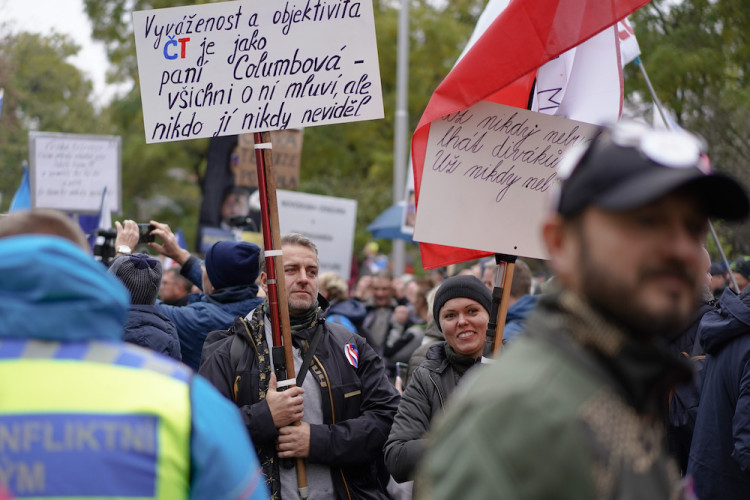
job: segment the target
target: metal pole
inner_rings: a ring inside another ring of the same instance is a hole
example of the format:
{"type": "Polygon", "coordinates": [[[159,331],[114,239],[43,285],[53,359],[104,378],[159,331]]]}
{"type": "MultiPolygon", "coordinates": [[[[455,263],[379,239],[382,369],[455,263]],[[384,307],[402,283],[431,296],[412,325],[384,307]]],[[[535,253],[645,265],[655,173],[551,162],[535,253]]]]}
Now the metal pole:
{"type": "MultiPolygon", "coordinates": [[[[408,114],[407,106],[408,100],[409,31],[409,0],[402,0],[399,17],[397,66],[397,99],[394,128],[394,166],[393,189],[393,202],[396,203],[405,197],[406,170],[407,154],[408,114]]],[[[398,239],[393,241],[393,275],[398,276],[404,274],[405,264],[405,241],[398,239]]]]}
{"type": "MultiPolygon", "coordinates": [[[[673,129],[672,125],[667,119],[661,103],[657,96],[648,76],[644,66],[639,56],[633,61],[640,69],[656,107],[664,124],[667,129],[673,129]]],[[[739,288],[733,275],[730,268],[730,265],[724,252],[713,225],[710,219],[708,222],[711,235],[714,241],[729,275],[733,286],[736,292],[739,293],[739,288]]]]}

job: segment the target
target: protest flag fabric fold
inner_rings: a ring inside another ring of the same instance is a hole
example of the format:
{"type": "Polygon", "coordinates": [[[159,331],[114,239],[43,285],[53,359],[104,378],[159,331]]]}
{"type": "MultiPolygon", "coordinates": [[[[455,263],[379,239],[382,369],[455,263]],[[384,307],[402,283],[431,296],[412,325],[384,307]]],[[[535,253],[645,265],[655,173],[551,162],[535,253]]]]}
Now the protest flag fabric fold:
{"type": "MultiPolygon", "coordinates": [[[[439,85],[431,97],[412,138],[412,159],[417,205],[431,122],[470,107],[480,101],[487,100],[515,107],[527,108],[536,70],[543,64],[587,40],[649,2],[648,0],[517,0],[509,3],[439,85]]],[[[429,269],[486,256],[493,253],[420,242],[423,266],[429,269]]]]}

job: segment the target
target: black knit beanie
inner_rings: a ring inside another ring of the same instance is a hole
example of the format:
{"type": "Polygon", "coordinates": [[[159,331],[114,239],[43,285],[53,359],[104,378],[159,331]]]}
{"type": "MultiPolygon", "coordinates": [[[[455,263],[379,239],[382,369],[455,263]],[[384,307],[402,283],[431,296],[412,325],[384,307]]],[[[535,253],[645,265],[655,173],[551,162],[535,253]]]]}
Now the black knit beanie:
{"type": "Polygon", "coordinates": [[[442,283],[435,296],[433,307],[433,314],[436,326],[442,331],[440,325],[439,316],[440,310],[446,302],[454,298],[461,297],[468,298],[474,300],[484,307],[490,315],[491,314],[492,298],[490,291],[479,279],[474,276],[468,275],[459,275],[447,279],[442,283]]]}
{"type": "Polygon", "coordinates": [[[131,296],[131,303],[141,305],[154,305],[160,288],[162,273],[162,266],[160,261],[145,254],[137,253],[135,254],[118,256],[113,262],[108,271],[118,277],[129,291],[131,296]]]}

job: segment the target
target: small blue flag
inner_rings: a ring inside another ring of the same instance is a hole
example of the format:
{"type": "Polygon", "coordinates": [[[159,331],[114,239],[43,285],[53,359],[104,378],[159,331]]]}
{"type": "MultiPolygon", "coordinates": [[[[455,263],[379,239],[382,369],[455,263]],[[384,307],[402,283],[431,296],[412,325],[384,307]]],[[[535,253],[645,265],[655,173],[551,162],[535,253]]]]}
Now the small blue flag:
{"type": "Polygon", "coordinates": [[[27,210],[31,208],[30,193],[30,188],[29,173],[27,164],[24,160],[23,165],[23,176],[20,184],[11,202],[9,212],[21,211],[22,210],[27,210]]]}
{"type": "Polygon", "coordinates": [[[177,240],[177,242],[180,248],[187,250],[187,245],[185,237],[183,232],[181,228],[175,232],[175,236],[177,240]]]}

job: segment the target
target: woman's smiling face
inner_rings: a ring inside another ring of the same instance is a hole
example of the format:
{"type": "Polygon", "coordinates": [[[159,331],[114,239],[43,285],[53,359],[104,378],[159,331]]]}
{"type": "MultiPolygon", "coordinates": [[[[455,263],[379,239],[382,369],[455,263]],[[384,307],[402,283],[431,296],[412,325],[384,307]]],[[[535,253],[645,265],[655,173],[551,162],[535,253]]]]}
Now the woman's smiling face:
{"type": "Polygon", "coordinates": [[[456,353],[477,358],[482,355],[489,321],[489,313],[480,303],[472,299],[464,297],[456,297],[445,302],[439,313],[440,326],[446,340],[456,353]]]}

